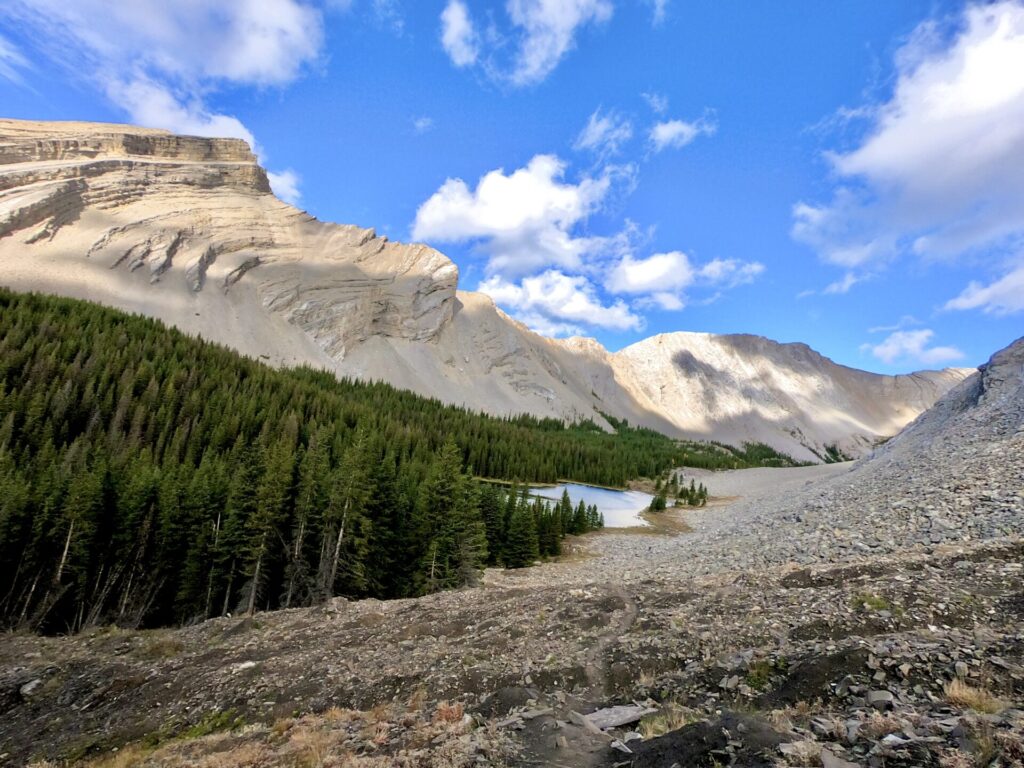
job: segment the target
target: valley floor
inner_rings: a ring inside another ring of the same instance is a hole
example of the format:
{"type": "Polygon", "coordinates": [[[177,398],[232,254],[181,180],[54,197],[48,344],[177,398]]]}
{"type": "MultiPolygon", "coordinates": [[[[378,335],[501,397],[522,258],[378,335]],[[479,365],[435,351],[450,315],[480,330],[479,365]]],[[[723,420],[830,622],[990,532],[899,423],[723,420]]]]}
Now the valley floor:
{"type": "MultiPolygon", "coordinates": [[[[834,466],[699,474],[717,500],[705,508],[678,513],[693,531],[607,532],[578,539],[562,561],[520,571],[488,571],[481,587],[397,602],[335,600],[322,608],[281,611],[157,632],[95,631],[71,638],[3,637],[0,641],[0,761],[59,765],[66,760],[114,765],[209,766],[251,765],[422,766],[517,765],[608,766],[732,765],[919,766],[1019,765],[1024,759],[1024,585],[1024,483],[1003,491],[972,489],[970,505],[931,503],[932,488],[893,504],[873,503],[871,481],[859,466],[834,466]],[[633,736],[633,724],[603,732],[583,715],[608,706],[637,702],[652,709],[633,736]]],[[[1002,447],[1022,450],[1023,431],[1002,447]]]]}

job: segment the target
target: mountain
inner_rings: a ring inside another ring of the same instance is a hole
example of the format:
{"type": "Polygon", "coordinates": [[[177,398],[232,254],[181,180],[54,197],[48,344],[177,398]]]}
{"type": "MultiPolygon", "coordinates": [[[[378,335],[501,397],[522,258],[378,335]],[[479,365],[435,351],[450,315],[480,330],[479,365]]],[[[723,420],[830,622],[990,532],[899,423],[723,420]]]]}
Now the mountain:
{"type": "Polygon", "coordinates": [[[483,294],[457,290],[458,268],[444,255],[424,245],[396,244],[368,229],[325,223],[277,199],[249,146],[241,140],[178,136],[163,131],[111,124],[0,120],[0,285],[81,298],[148,315],[277,365],[311,364],[342,376],[383,380],[441,400],[496,414],[528,413],[565,419],[591,418],[607,427],[603,414],[681,436],[732,442],[763,441],[800,459],[819,460],[830,447],[857,456],[910,421],[970,372],[960,369],[882,376],[840,366],[801,344],[781,344],[755,336],[682,333],[659,335],[612,354],[592,339],[549,340],[508,317],[483,294]]]}

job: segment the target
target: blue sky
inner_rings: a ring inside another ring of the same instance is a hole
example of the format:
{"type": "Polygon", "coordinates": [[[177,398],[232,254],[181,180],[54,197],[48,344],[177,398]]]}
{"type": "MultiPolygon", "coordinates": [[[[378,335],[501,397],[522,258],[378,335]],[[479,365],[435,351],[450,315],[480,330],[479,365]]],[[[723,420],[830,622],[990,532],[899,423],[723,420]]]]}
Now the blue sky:
{"type": "Polygon", "coordinates": [[[977,363],[1024,332],[1024,4],[1017,0],[981,5],[940,2],[772,2],[747,0],[340,0],[317,4],[295,0],[144,0],[112,5],[102,0],[8,0],[0,10],[0,112],[7,117],[135,122],[188,133],[241,136],[254,142],[278,192],[322,219],[375,227],[392,238],[426,240],[459,263],[462,288],[486,290],[511,314],[544,333],[594,335],[613,350],[654,333],[678,330],[755,333],[783,341],[802,341],[843,364],[884,372],[977,363]]]}

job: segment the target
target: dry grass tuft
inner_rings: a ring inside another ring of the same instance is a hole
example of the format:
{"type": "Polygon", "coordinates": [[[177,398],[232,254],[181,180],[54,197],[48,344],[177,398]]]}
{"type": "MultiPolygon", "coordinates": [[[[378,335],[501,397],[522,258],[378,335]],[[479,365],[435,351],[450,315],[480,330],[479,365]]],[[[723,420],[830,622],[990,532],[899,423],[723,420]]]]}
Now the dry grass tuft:
{"type": "Polygon", "coordinates": [[[949,749],[940,754],[938,759],[940,768],[975,768],[975,762],[971,756],[959,750],[955,750],[949,749]]]}
{"type": "Polygon", "coordinates": [[[299,758],[300,764],[309,768],[324,768],[331,754],[331,740],[328,734],[317,729],[301,728],[293,735],[292,742],[299,752],[299,758]]]}
{"type": "Polygon", "coordinates": [[[140,765],[153,750],[135,745],[130,745],[120,749],[116,752],[95,759],[89,762],[90,768],[129,768],[140,765]]]}
{"type": "Polygon", "coordinates": [[[334,706],[324,712],[322,716],[325,721],[330,724],[336,724],[350,722],[359,718],[359,714],[355,711],[334,706]]]}
{"type": "Polygon", "coordinates": [[[863,736],[869,739],[880,739],[890,734],[900,732],[904,726],[899,719],[891,715],[874,712],[864,722],[861,727],[860,732],[863,736]]]}
{"type": "MultiPolygon", "coordinates": [[[[75,764],[93,768],[396,768],[474,768],[478,763],[478,744],[483,744],[493,765],[504,765],[502,761],[512,748],[508,736],[493,727],[480,729],[473,742],[464,737],[472,726],[466,724],[462,703],[441,702],[429,710],[421,709],[418,714],[407,713],[403,706],[380,706],[368,711],[334,708],[324,713],[280,718],[271,725],[254,724],[229,730],[222,729],[168,740],[156,746],[129,746],[91,761],[75,764]],[[408,754],[423,749],[420,757],[410,760],[408,754]]],[[[36,761],[29,768],[59,768],[57,763],[36,761]]]]}
{"type": "Polygon", "coordinates": [[[992,714],[1000,712],[1008,707],[1008,703],[1000,699],[987,690],[969,685],[960,678],[956,678],[945,686],[946,699],[953,705],[973,710],[981,713],[992,714]]]}
{"type": "Polygon", "coordinates": [[[653,738],[676,730],[701,719],[698,712],[682,706],[674,702],[666,702],[656,714],[649,715],[641,720],[638,730],[645,739],[653,738]]]}
{"type": "Polygon", "coordinates": [[[421,711],[427,699],[427,693],[425,688],[419,687],[410,695],[406,703],[407,711],[415,713],[421,711]]]}
{"type": "Polygon", "coordinates": [[[462,703],[449,704],[445,702],[438,703],[434,718],[435,723],[455,723],[463,721],[464,709],[462,703]]]}
{"type": "Polygon", "coordinates": [[[173,637],[167,636],[154,636],[146,640],[145,644],[139,652],[139,655],[143,658],[150,661],[157,661],[175,657],[184,652],[185,648],[184,644],[179,640],[173,637]]]}

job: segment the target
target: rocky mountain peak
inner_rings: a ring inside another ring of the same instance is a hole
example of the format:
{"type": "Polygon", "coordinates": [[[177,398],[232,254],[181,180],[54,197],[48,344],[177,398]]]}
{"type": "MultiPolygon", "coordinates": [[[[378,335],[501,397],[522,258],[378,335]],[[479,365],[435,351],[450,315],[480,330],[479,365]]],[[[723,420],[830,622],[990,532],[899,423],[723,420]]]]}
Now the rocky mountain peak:
{"type": "Polygon", "coordinates": [[[548,340],[511,318],[483,294],[457,293],[458,269],[446,256],[427,246],[395,243],[366,228],[322,222],[275,197],[250,147],[244,141],[171,135],[165,131],[97,123],[0,120],[0,284],[86,299],[151,316],[275,365],[311,365],[344,376],[385,381],[444,401],[500,415],[524,413],[567,420],[591,419],[610,429],[603,413],[676,436],[734,442],[763,441],[800,459],[819,460],[830,445],[856,456],[903,427],[967,374],[956,370],[891,377],[841,367],[802,344],[781,344],[758,336],[679,332],[658,335],[611,354],[594,339],[548,340]]]}

